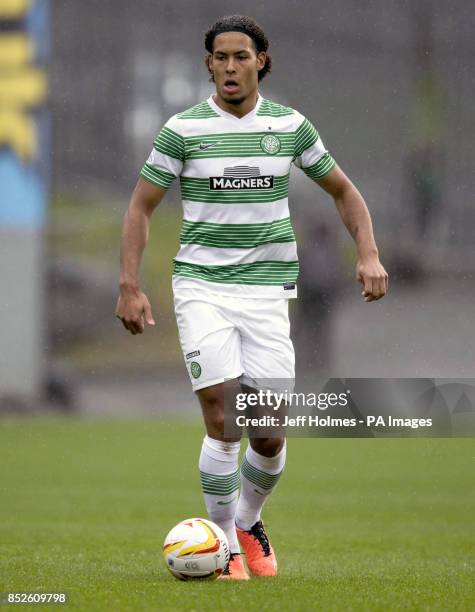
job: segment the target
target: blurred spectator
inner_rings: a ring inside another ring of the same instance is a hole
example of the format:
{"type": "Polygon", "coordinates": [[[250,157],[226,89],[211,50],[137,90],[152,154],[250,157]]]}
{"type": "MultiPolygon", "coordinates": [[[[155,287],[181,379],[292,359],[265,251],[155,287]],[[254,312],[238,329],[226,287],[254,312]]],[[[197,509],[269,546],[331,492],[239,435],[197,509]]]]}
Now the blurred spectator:
{"type": "Polygon", "coordinates": [[[413,208],[416,227],[416,234],[419,239],[427,239],[432,231],[434,222],[441,212],[442,198],[444,135],[444,97],[440,80],[436,68],[434,50],[435,46],[434,29],[434,8],[430,2],[422,1],[411,6],[411,18],[414,56],[413,68],[413,99],[411,115],[411,141],[407,158],[409,185],[411,191],[410,204],[413,208]]]}
{"type": "Polygon", "coordinates": [[[321,371],[327,369],[331,363],[332,345],[332,320],[337,297],[341,283],[341,268],[336,237],[330,227],[324,222],[319,222],[309,225],[305,236],[300,239],[299,254],[300,265],[298,309],[298,316],[294,318],[296,330],[295,334],[297,373],[311,369],[321,371]]]}

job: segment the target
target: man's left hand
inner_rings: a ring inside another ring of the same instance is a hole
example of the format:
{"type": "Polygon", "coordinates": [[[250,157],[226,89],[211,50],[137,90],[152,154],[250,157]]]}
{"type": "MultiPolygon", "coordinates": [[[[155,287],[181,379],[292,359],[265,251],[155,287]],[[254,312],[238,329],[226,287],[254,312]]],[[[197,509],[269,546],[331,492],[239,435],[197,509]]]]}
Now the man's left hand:
{"type": "Polygon", "coordinates": [[[356,268],[356,277],[358,281],[362,283],[364,288],[362,294],[365,302],[369,302],[377,300],[385,296],[388,290],[388,274],[377,256],[369,259],[359,259],[356,268]]]}

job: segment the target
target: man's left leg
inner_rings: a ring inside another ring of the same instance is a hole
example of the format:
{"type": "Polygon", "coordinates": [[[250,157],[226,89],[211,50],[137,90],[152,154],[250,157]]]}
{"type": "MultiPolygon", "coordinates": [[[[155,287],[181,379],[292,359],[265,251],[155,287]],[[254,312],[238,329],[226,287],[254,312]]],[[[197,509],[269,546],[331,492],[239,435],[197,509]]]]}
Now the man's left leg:
{"type": "Polygon", "coordinates": [[[236,526],[239,541],[245,552],[247,564],[251,573],[258,576],[275,576],[277,572],[277,561],[272,547],[261,520],[261,514],[262,508],[276,486],[284,468],[286,455],[286,444],[284,438],[251,438],[241,465],[241,490],[236,511],[236,526]]]}
{"type": "MultiPolygon", "coordinates": [[[[277,572],[277,564],[273,550],[263,526],[261,519],[262,508],[276,486],[284,468],[286,453],[285,439],[282,431],[269,431],[265,428],[257,431],[261,435],[252,436],[249,430],[250,442],[241,466],[241,491],[236,512],[236,522],[239,541],[246,554],[246,558],[249,569],[253,574],[261,576],[274,576],[277,572]]],[[[293,391],[293,383],[295,376],[295,355],[290,336],[290,328],[287,299],[253,299],[242,302],[240,324],[242,359],[244,374],[240,380],[244,391],[249,392],[258,389],[272,389],[276,392],[293,391]]]]}

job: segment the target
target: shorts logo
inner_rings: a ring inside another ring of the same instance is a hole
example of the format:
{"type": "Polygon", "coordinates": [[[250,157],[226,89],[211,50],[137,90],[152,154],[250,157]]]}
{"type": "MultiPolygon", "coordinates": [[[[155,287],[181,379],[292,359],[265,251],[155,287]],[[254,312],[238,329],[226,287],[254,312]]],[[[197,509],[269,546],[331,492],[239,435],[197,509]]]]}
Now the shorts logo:
{"type": "Polygon", "coordinates": [[[201,367],[198,362],[193,361],[190,365],[190,368],[192,376],[196,379],[200,377],[201,373],[202,372],[201,367]]]}
{"type": "Polygon", "coordinates": [[[189,359],[193,357],[199,356],[200,355],[200,351],[198,350],[191,352],[187,354],[186,353],[185,359],[189,359]]]}
{"type": "Polygon", "coordinates": [[[214,191],[217,190],[221,191],[232,190],[261,189],[272,189],[274,185],[274,177],[270,175],[265,176],[261,176],[259,167],[237,166],[224,168],[223,177],[209,177],[209,189],[214,191]]]}
{"type": "Polygon", "coordinates": [[[268,134],[268,135],[263,136],[260,142],[260,145],[263,151],[271,155],[275,155],[280,151],[281,147],[281,142],[277,136],[268,134]]]}
{"type": "Polygon", "coordinates": [[[295,283],[293,282],[287,282],[283,283],[283,289],[286,290],[294,290],[295,288],[295,283]]]}

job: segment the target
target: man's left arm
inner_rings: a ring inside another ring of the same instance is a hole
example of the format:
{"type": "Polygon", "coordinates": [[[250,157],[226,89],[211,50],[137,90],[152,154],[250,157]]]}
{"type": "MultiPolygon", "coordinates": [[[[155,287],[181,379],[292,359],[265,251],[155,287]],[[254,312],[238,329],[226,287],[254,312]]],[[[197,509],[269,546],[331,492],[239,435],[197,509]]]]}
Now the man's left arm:
{"type": "Polygon", "coordinates": [[[335,204],[343,222],[356,243],[357,251],[356,277],[362,284],[364,288],[362,292],[365,302],[370,302],[381,298],[388,292],[388,275],[380,261],[378,251],[374,237],[371,219],[367,206],[361,194],[340,168],[336,165],[325,177],[315,180],[316,183],[334,198],[335,204]]]}

